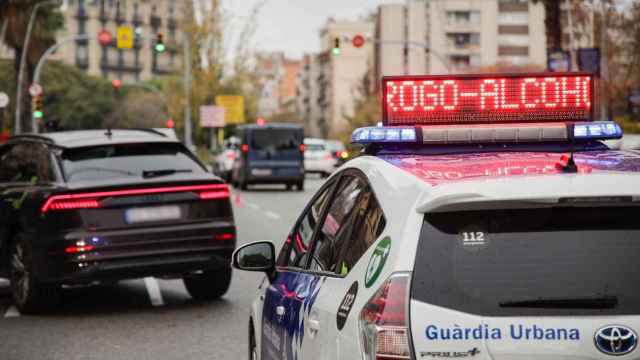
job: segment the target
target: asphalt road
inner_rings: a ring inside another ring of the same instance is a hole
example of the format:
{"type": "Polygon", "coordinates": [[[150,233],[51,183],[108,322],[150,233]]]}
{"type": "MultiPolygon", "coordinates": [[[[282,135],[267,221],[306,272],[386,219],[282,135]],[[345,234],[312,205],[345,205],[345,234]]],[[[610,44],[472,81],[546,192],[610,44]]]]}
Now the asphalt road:
{"type": "MultiPolygon", "coordinates": [[[[152,359],[177,359],[181,360],[212,359],[247,359],[247,324],[249,308],[263,275],[257,273],[235,272],[230,290],[221,300],[210,303],[199,303],[192,300],[180,280],[137,279],[112,285],[65,289],[63,303],[58,309],[45,315],[27,316],[19,314],[11,304],[6,281],[0,279],[0,360],[111,359],[135,360],[152,359]]],[[[234,191],[232,196],[240,244],[261,240],[272,240],[279,248],[300,211],[323,182],[317,178],[307,178],[305,192],[285,191],[284,187],[274,186],[257,187],[244,192],[234,191]]]]}

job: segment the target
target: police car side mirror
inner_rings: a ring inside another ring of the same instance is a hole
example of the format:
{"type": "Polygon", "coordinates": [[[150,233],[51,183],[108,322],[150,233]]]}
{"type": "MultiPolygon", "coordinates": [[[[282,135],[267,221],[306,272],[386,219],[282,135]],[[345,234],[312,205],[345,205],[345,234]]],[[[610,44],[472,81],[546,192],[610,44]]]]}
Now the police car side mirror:
{"type": "Polygon", "coordinates": [[[233,259],[232,266],[237,269],[246,271],[265,272],[271,272],[275,267],[275,248],[272,242],[266,241],[260,241],[245,245],[234,251],[232,259],[233,259]]]}

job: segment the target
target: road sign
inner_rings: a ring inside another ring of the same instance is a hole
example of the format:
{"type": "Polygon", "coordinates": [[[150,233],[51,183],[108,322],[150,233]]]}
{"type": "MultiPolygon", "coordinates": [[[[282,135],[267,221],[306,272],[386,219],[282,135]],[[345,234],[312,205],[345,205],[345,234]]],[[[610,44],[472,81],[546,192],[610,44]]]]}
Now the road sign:
{"type": "Polygon", "coordinates": [[[110,44],[113,40],[113,35],[107,30],[101,30],[98,35],[98,39],[99,43],[103,46],[106,46],[110,44]]]}
{"type": "Polygon", "coordinates": [[[31,84],[28,90],[30,95],[33,97],[39,96],[42,95],[43,91],[42,86],[36,83],[32,83],[34,84],[31,84]]]}
{"type": "Polygon", "coordinates": [[[216,105],[223,107],[225,110],[225,120],[226,124],[239,124],[245,122],[244,109],[244,100],[243,96],[231,95],[220,95],[215,98],[216,105]]]}
{"type": "Polygon", "coordinates": [[[201,127],[212,128],[221,128],[225,126],[225,108],[221,106],[200,106],[200,123],[201,127]]]}
{"type": "Polygon", "coordinates": [[[119,26],[117,30],[117,47],[120,49],[129,49],[133,48],[134,37],[133,34],[133,28],[130,26],[119,26]]]}
{"type": "Polygon", "coordinates": [[[578,67],[580,71],[584,71],[592,73],[597,76],[601,75],[600,74],[600,48],[579,48],[577,51],[577,59],[578,67]]]}
{"type": "Polygon", "coordinates": [[[355,35],[352,40],[352,43],[354,47],[359,48],[363,46],[365,42],[365,37],[359,34],[357,35],[355,35]]]}
{"type": "Polygon", "coordinates": [[[0,108],[5,108],[9,103],[9,98],[7,94],[3,92],[0,92],[0,108]]]}

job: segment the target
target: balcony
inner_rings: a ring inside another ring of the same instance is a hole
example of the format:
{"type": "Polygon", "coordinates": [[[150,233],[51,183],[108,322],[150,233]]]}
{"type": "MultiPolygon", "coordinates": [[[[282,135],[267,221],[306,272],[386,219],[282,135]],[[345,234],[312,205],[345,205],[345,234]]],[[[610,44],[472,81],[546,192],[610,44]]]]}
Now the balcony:
{"type": "Polygon", "coordinates": [[[499,5],[499,12],[528,12],[529,8],[528,2],[500,2],[499,5]]]}

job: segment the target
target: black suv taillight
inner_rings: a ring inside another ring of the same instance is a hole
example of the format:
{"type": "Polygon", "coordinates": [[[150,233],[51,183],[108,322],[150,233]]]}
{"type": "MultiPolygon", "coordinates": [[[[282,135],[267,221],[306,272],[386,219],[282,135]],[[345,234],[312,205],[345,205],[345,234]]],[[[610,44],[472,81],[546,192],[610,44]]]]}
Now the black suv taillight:
{"type": "Polygon", "coordinates": [[[382,284],[380,288],[363,308],[359,319],[363,350],[365,354],[365,360],[411,359],[408,323],[408,298],[410,279],[410,273],[394,273],[382,284]]]}

